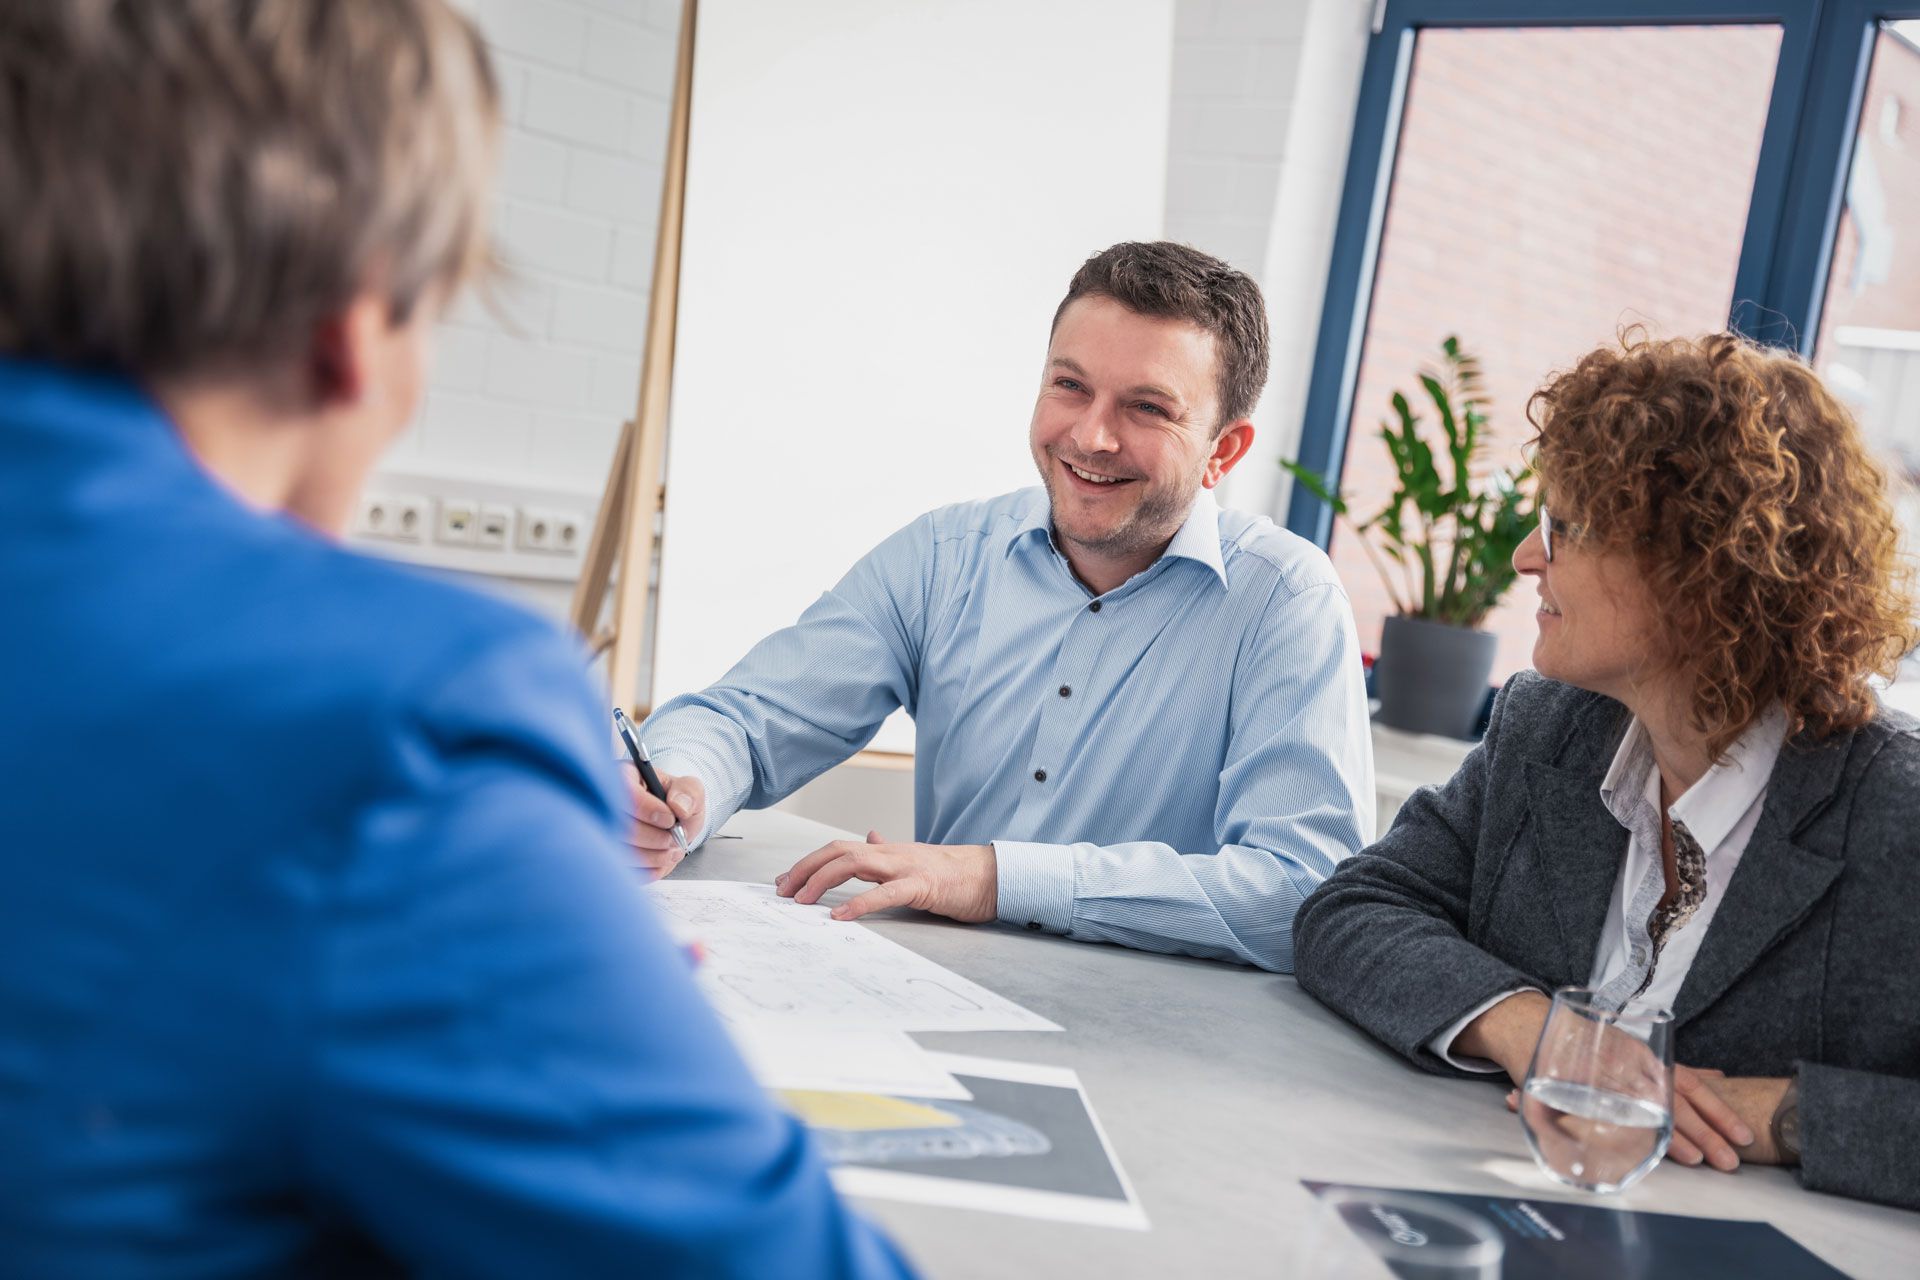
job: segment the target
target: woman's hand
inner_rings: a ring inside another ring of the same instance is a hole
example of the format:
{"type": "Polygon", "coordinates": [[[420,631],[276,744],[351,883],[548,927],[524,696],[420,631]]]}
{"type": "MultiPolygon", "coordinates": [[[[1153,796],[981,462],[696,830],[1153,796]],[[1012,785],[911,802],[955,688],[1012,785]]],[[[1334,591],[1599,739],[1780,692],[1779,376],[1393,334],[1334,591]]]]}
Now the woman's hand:
{"type": "MultiPolygon", "coordinates": [[[[1706,1165],[1731,1173],[1745,1160],[1757,1163],[1778,1163],[1780,1158],[1771,1141],[1769,1121],[1787,1087],[1786,1079],[1730,1078],[1720,1071],[1676,1065],[1673,1071],[1673,1135],[1667,1157],[1690,1166],[1706,1165]]],[[[1456,1037],[1451,1048],[1456,1055],[1484,1058],[1500,1065],[1517,1087],[1523,1083],[1552,1002],[1540,991],[1519,992],[1486,1011],[1456,1037]]],[[[1623,1061],[1634,1059],[1641,1043],[1621,1032],[1623,1061]]],[[[1507,1095],[1509,1110],[1518,1110],[1518,1089],[1507,1095]]]]}

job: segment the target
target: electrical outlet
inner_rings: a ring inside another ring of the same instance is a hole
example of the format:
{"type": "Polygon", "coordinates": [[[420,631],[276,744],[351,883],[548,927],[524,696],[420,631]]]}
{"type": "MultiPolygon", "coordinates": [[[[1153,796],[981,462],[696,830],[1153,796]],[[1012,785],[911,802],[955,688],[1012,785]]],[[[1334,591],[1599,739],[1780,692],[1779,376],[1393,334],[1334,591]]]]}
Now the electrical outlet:
{"type": "Polygon", "coordinates": [[[417,495],[368,494],[362,497],[356,529],[367,536],[407,542],[421,542],[425,536],[427,500],[417,495]]]}
{"type": "Polygon", "coordinates": [[[476,528],[478,516],[476,504],[470,500],[461,498],[441,498],[437,504],[438,520],[434,535],[436,541],[448,544],[473,544],[476,540],[476,528]]]}
{"type": "Polygon", "coordinates": [[[461,572],[540,582],[570,582],[579,574],[593,530],[594,494],[475,475],[440,475],[406,472],[380,472],[356,508],[351,535],[361,549],[387,558],[461,572]]]}
{"type": "Polygon", "coordinates": [[[427,532],[429,504],[427,499],[417,495],[399,495],[394,501],[397,529],[391,536],[401,541],[422,542],[427,532]]]}
{"type": "Polygon", "coordinates": [[[387,495],[364,493],[360,498],[353,526],[354,533],[372,536],[383,536],[392,520],[391,500],[387,495]]]}
{"type": "Polygon", "coordinates": [[[585,518],[576,512],[536,508],[523,508],[518,511],[516,544],[519,549],[550,554],[573,556],[581,554],[584,548],[586,525],[585,518]]]}
{"type": "Polygon", "coordinates": [[[555,518],[552,550],[558,553],[572,555],[580,553],[584,542],[583,522],[576,514],[562,513],[555,518]]]}
{"type": "Polygon", "coordinates": [[[517,529],[517,546],[524,551],[552,552],[558,549],[557,530],[563,518],[552,511],[523,508],[518,512],[517,529]]]}
{"type": "Polygon", "coordinates": [[[512,507],[484,504],[479,508],[474,537],[474,544],[482,549],[504,550],[508,547],[514,523],[514,513],[512,507]]]}

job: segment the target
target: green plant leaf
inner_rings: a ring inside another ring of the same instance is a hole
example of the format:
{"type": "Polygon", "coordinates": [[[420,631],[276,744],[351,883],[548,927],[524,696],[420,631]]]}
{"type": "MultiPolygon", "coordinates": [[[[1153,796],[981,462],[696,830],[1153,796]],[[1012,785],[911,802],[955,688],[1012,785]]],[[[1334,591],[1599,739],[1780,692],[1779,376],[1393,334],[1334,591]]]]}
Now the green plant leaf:
{"type": "Polygon", "coordinates": [[[1279,464],[1291,477],[1321,501],[1330,507],[1337,516],[1348,516],[1348,507],[1343,495],[1332,488],[1323,477],[1294,461],[1283,461],[1279,464]]]}
{"type": "Polygon", "coordinates": [[[1380,423],[1378,435],[1391,458],[1396,487],[1372,517],[1354,524],[1344,496],[1324,479],[1292,463],[1280,464],[1300,483],[1335,510],[1376,553],[1370,556],[1397,603],[1412,615],[1477,628],[1516,581],[1510,557],[1531,530],[1536,519],[1531,470],[1476,477],[1473,473],[1489,424],[1480,364],[1454,334],[1440,341],[1442,359],[1435,370],[1415,375],[1437,417],[1450,476],[1442,478],[1421,419],[1404,393],[1396,390],[1390,398],[1392,417],[1380,423]],[[1403,591],[1386,573],[1392,565],[1408,578],[1403,591]]]}

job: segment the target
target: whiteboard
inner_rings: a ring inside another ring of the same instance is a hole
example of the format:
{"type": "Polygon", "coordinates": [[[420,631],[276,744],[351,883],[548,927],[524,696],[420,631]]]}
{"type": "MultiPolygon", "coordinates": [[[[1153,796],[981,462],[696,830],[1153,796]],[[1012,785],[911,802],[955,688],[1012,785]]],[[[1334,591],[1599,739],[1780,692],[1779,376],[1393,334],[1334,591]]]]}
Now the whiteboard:
{"type": "MultiPolygon", "coordinates": [[[[653,681],[654,701],[709,685],[762,637],[792,621],[874,544],[927,509],[1036,483],[1025,439],[1053,312],[1073,272],[1088,255],[1118,240],[1159,238],[1164,215],[1173,0],[703,0],[699,8],[653,681]]],[[[872,746],[910,751],[911,726],[896,715],[872,746]]]]}

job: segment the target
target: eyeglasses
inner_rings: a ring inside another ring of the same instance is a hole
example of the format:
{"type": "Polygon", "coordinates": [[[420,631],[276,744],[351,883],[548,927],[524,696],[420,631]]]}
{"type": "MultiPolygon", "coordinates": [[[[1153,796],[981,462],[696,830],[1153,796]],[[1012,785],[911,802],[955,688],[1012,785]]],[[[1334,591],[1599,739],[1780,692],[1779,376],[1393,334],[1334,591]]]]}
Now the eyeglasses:
{"type": "MultiPolygon", "coordinates": [[[[1541,533],[1545,560],[1552,564],[1554,557],[1554,520],[1543,506],[1540,510],[1539,526],[1541,533]]],[[[1585,532],[1585,526],[1574,524],[1562,525],[1563,536],[1575,540],[1585,532]]]]}

